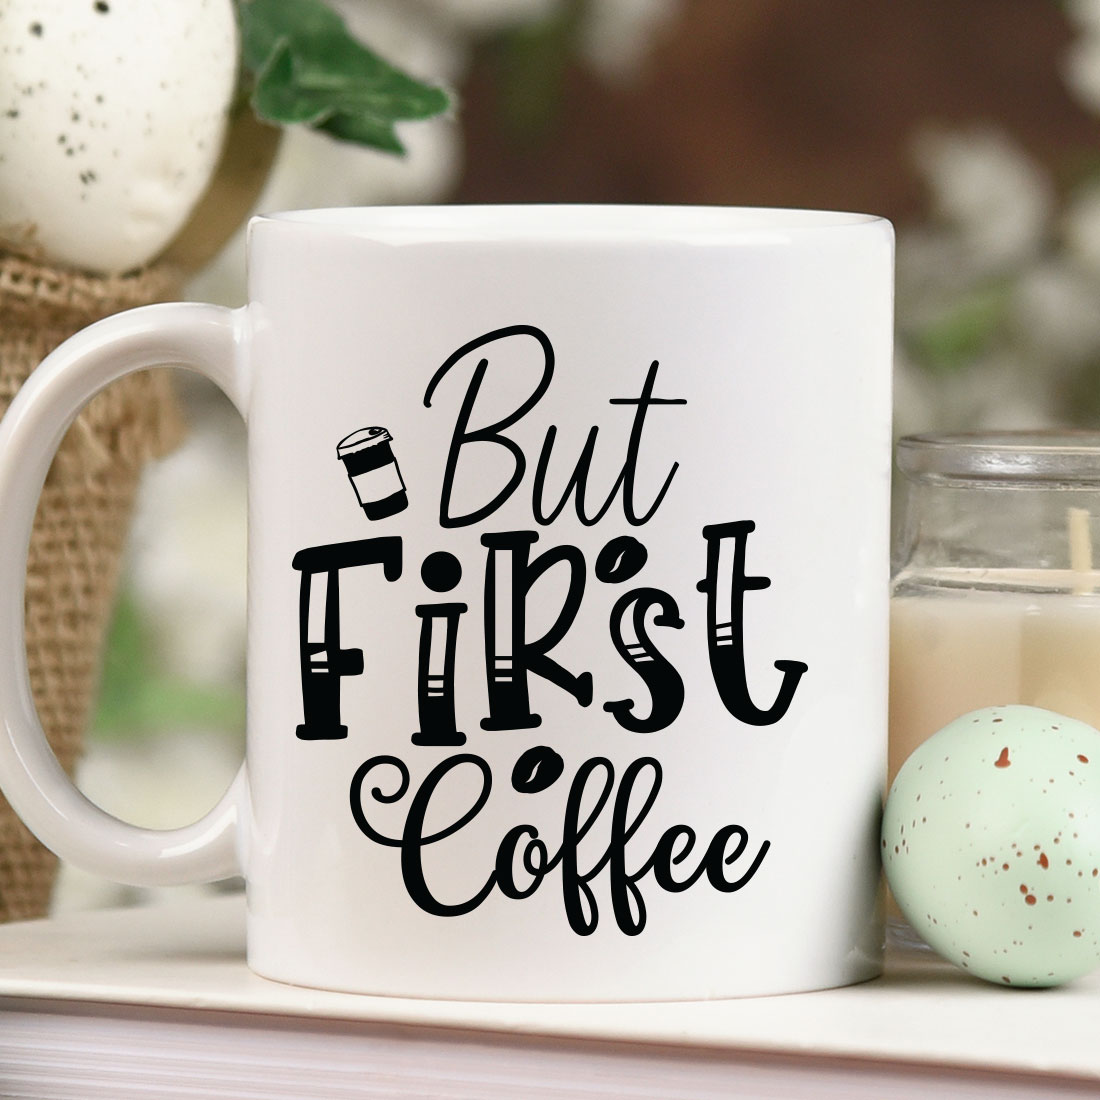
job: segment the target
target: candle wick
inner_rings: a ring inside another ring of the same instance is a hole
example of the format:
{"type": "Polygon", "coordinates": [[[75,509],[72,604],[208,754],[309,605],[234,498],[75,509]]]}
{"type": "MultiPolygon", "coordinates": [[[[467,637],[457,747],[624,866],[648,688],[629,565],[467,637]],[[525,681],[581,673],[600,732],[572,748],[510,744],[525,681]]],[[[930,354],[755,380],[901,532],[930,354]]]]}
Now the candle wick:
{"type": "Polygon", "coordinates": [[[1090,517],[1087,509],[1071,507],[1067,509],[1067,519],[1070,561],[1071,570],[1076,576],[1072,591],[1076,594],[1087,594],[1095,590],[1091,579],[1093,564],[1092,542],[1089,523],[1090,517]]]}

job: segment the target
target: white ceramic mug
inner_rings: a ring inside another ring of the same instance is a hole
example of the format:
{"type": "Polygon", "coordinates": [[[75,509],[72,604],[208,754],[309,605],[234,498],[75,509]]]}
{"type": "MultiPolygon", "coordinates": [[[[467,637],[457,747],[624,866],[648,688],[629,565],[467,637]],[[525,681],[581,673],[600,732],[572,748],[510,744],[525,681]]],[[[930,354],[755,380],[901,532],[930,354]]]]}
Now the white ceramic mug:
{"type": "Polygon", "coordinates": [[[71,862],[126,882],[170,884],[244,873],[248,888],[248,962],[261,975],[306,985],[378,994],[529,1000],[620,1000],[700,998],[806,990],[868,979],[880,968],[877,829],[884,769],[893,234],[887,221],[863,215],[713,208],[515,207],[328,210],[256,218],[250,229],[250,305],[237,311],[201,304],[152,305],[102,321],[65,343],[33,374],[0,427],[1,784],[14,807],[44,842],[71,862]],[[35,715],[22,653],[23,567],[36,500],[59,436],[94,392],[128,371],[163,364],[187,364],[220,384],[248,421],[250,468],[248,731],[246,764],[223,800],[195,826],[161,833],[119,822],[84,800],[54,761],[35,715]]]}

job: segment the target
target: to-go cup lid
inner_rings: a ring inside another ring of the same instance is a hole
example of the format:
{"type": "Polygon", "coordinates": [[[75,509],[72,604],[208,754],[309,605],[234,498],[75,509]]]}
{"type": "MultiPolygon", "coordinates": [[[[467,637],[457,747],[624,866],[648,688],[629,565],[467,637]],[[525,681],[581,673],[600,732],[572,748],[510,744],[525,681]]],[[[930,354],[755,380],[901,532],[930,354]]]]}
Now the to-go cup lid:
{"type": "Polygon", "coordinates": [[[392,437],[386,428],[379,426],[373,426],[360,429],[348,435],[338,443],[337,452],[339,457],[385,442],[391,441],[392,437]]]}

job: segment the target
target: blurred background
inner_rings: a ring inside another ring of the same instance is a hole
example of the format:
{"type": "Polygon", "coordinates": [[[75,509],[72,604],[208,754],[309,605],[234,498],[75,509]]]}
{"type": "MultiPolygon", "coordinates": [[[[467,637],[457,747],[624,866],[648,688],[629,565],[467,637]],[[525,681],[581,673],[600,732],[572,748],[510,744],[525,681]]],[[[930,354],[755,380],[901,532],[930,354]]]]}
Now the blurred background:
{"type": "MultiPolygon", "coordinates": [[[[405,159],[344,145],[315,132],[286,132],[256,209],[383,203],[554,201],[729,204],[831,208],[885,214],[899,229],[895,431],[1072,424],[1097,426],[1100,398],[1100,0],[801,0],[797,5],[745,0],[341,0],[338,6],[356,35],[410,72],[453,89],[459,102],[451,117],[402,126],[405,159]]],[[[179,375],[191,432],[181,448],[151,468],[144,479],[80,784],[103,807],[136,823],[167,828],[193,820],[220,796],[241,759],[244,732],[245,492],[244,432],[235,412],[209,386],[179,375]]],[[[236,306],[244,300],[243,246],[239,236],[189,285],[189,296],[236,306]]],[[[55,898],[56,909],[156,900],[157,895],[109,884],[64,867],[55,898]]]]}

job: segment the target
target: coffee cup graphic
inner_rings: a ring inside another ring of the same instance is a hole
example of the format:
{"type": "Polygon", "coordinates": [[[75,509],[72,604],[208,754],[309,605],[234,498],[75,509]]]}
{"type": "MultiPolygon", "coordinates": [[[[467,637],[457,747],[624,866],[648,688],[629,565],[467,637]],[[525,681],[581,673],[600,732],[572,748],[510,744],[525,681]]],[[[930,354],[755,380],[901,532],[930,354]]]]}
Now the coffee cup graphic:
{"type": "Polygon", "coordinates": [[[405,486],[391,446],[392,436],[385,427],[373,426],[357,430],[340,441],[337,447],[338,458],[343,462],[359,503],[369,520],[382,519],[402,511],[409,504],[405,486]]]}

